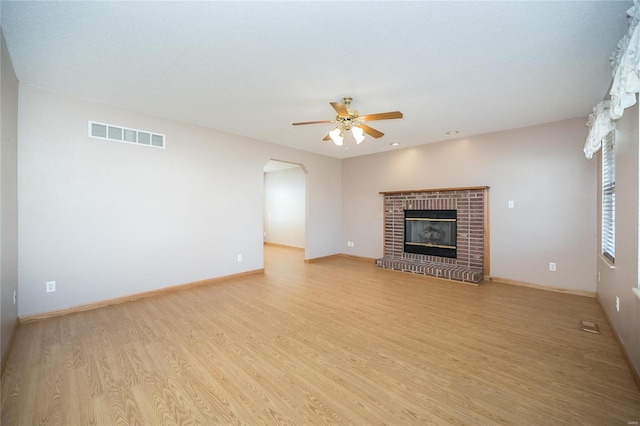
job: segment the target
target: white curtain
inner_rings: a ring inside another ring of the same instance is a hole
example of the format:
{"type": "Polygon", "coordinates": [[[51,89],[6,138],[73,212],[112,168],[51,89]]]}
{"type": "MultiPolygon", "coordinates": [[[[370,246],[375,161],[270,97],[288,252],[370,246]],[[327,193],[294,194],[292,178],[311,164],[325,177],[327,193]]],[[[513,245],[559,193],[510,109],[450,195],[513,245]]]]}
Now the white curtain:
{"type": "Polygon", "coordinates": [[[612,119],[617,119],[623,116],[624,109],[634,105],[636,101],[636,93],[640,92],[640,27],[637,25],[640,20],[640,8],[637,0],[634,0],[634,6],[627,11],[629,22],[629,28],[626,35],[621,39],[616,50],[611,57],[611,62],[613,69],[613,81],[610,93],[611,97],[611,107],[610,111],[612,119]]]}
{"type": "Polygon", "coordinates": [[[588,120],[587,125],[590,129],[584,148],[584,152],[587,159],[591,159],[593,155],[601,148],[602,142],[615,127],[614,121],[622,117],[625,108],[632,106],[636,103],[636,93],[640,93],[640,25],[640,0],[634,0],[634,4],[627,12],[629,23],[628,31],[618,44],[617,48],[610,57],[613,77],[612,86],[610,92],[610,101],[600,102],[594,109],[588,120]]]}
{"type": "Polygon", "coordinates": [[[596,152],[602,147],[602,142],[614,129],[614,124],[611,118],[610,109],[610,101],[602,101],[593,109],[593,113],[589,117],[587,125],[590,129],[584,148],[584,152],[587,159],[591,159],[596,152]]]}

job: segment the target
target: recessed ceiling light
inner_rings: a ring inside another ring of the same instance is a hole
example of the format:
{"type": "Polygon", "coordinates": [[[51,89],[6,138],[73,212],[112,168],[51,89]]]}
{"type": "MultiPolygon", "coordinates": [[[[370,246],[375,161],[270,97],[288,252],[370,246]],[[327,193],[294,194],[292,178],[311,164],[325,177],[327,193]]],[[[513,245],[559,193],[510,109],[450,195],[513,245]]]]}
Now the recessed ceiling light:
{"type": "Polygon", "coordinates": [[[446,132],[446,135],[455,135],[459,133],[459,131],[455,130],[451,131],[446,132]]]}
{"type": "Polygon", "coordinates": [[[398,146],[401,144],[398,142],[394,142],[389,144],[392,146],[398,146]]]}

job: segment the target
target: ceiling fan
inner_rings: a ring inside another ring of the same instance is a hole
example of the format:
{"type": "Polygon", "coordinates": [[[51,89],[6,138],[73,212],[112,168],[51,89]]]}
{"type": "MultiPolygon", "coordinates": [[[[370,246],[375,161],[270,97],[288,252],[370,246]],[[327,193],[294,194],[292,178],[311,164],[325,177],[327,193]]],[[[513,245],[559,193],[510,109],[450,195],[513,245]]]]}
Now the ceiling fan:
{"type": "Polygon", "coordinates": [[[398,111],[389,112],[365,115],[360,116],[358,110],[350,109],[349,106],[352,101],[352,97],[344,97],[342,103],[336,102],[329,102],[338,114],[334,120],[328,120],[292,123],[292,125],[300,125],[330,123],[340,123],[324,137],[323,140],[332,140],[338,146],[343,146],[344,131],[351,131],[358,145],[365,139],[365,133],[375,138],[380,138],[385,134],[363,123],[376,120],[397,119],[402,118],[403,114],[398,111]]]}

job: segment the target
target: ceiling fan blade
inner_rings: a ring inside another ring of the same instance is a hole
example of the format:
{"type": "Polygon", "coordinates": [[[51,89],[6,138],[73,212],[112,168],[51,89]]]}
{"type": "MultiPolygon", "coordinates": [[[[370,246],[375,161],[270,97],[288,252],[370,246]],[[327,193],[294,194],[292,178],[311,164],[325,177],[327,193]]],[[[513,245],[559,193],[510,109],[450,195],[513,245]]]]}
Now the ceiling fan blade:
{"type": "Polygon", "coordinates": [[[340,117],[348,117],[349,113],[346,105],[342,103],[336,102],[330,102],[331,105],[336,111],[340,117]]]}
{"type": "Polygon", "coordinates": [[[359,116],[359,120],[364,121],[384,120],[389,119],[396,119],[403,118],[403,114],[402,113],[398,111],[393,111],[395,112],[388,112],[382,113],[372,114],[361,116],[359,116]]]}
{"type": "Polygon", "coordinates": [[[358,126],[367,134],[375,138],[379,138],[383,136],[385,134],[364,124],[359,124],[358,126]]]}
{"type": "Polygon", "coordinates": [[[331,141],[331,138],[329,134],[328,134],[321,140],[326,141],[331,141]]]}
{"type": "Polygon", "coordinates": [[[292,125],[304,125],[313,124],[332,123],[336,121],[334,120],[323,120],[321,121],[316,121],[304,122],[300,122],[292,123],[292,125]]]}

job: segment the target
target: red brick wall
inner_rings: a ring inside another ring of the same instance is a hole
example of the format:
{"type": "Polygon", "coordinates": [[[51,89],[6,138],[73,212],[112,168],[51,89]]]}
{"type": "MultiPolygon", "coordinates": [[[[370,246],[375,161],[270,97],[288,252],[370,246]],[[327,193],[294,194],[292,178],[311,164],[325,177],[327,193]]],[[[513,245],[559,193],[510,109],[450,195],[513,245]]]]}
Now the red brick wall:
{"type": "Polygon", "coordinates": [[[384,259],[397,262],[420,263],[440,264],[472,271],[484,271],[484,188],[473,189],[392,193],[384,194],[384,208],[385,212],[384,231],[384,259]],[[403,252],[404,238],[404,213],[406,209],[419,210],[457,210],[457,258],[453,259],[419,254],[407,253],[403,252]]]}

